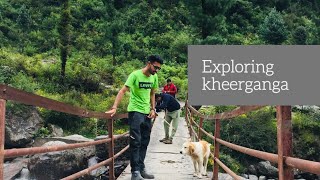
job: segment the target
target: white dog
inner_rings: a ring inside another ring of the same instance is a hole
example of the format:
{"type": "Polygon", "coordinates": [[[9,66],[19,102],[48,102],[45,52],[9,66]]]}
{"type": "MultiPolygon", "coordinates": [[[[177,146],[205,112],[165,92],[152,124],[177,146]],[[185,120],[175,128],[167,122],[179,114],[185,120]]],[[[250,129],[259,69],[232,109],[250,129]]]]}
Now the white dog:
{"type": "Polygon", "coordinates": [[[184,143],[182,148],[180,152],[181,154],[185,154],[189,155],[192,159],[194,166],[195,172],[193,175],[199,177],[197,178],[202,178],[202,175],[207,176],[207,166],[210,153],[210,146],[212,145],[205,141],[194,142],[188,141],[184,143]]]}

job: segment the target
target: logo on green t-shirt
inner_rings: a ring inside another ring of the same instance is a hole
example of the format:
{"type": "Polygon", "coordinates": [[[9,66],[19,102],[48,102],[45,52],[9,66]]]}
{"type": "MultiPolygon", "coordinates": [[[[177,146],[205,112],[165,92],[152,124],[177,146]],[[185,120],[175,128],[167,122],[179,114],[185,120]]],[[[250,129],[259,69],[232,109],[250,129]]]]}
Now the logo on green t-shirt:
{"type": "Polygon", "coordinates": [[[152,88],[152,83],[150,82],[139,82],[139,88],[150,89],[152,88]]]}

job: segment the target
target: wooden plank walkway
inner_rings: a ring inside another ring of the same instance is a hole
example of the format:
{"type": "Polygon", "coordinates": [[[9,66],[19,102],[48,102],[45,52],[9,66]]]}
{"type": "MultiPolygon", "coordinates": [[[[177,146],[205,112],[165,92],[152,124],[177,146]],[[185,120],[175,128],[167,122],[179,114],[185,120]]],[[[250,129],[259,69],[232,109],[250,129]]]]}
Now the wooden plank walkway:
{"type": "MultiPolygon", "coordinates": [[[[182,147],[182,145],[189,137],[187,126],[184,118],[182,116],[176,133],[176,134],[173,140],[173,144],[167,144],[161,143],[158,141],[164,137],[164,132],[163,121],[164,114],[165,113],[161,112],[156,120],[155,120],[151,135],[151,138],[146,157],[145,162],[146,167],[151,173],[155,175],[155,180],[195,180],[199,178],[193,176],[194,168],[190,157],[180,154],[180,150],[182,147]]],[[[131,176],[131,168],[129,164],[128,166],[123,172],[116,180],[130,180],[131,176]]],[[[209,177],[203,177],[202,180],[209,180],[213,173],[209,173],[209,177]]]]}

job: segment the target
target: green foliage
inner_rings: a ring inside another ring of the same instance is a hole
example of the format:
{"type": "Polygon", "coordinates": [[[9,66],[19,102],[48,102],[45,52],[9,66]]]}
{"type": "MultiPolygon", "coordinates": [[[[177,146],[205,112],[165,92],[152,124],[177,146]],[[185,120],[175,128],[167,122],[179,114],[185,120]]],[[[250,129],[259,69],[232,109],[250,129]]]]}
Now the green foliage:
{"type": "Polygon", "coordinates": [[[44,109],[40,110],[42,116],[46,123],[54,124],[59,126],[63,129],[66,135],[75,134],[79,134],[83,135],[87,137],[94,137],[96,134],[96,126],[95,122],[97,121],[91,119],[81,118],[77,116],[48,110],[44,109]]]}
{"type": "MultiPolygon", "coordinates": [[[[174,39],[169,43],[171,44],[168,44],[170,48],[169,53],[170,53],[170,57],[174,59],[169,60],[171,61],[179,63],[187,63],[187,47],[192,44],[192,34],[186,33],[187,32],[183,32],[174,37],[174,39]]],[[[174,33],[173,35],[172,33],[172,39],[173,37],[174,33]]]]}
{"type": "Polygon", "coordinates": [[[305,45],[307,40],[307,32],[305,28],[306,27],[300,26],[298,27],[297,27],[293,33],[294,44],[299,45],[305,45]]]}
{"type": "MultiPolygon", "coordinates": [[[[223,0],[183,1],[174,0],[168,1],[135,1],[79,0],[75,1],[65,0],[54,1],[22,0],[7,1],[0,1],[0,83],[5,83],[18,88],[73,105],[96,111],[103,112],[111,107],[118,91],[123,85],[128,75],[134,70],[143,67],[145,58],[151,54],[158,54],[166,61],[158,75],[160,88],[166,83],[166,79],[170,78],[179,89],[178,98],[184,100],[188,88],[187,67],[187,45],[194,44],[222,44],[257,45],[266,43],[271,44],[320,44],[320,30],[319,1],[289,1],[237,0],[227,1],[223,0]],[[60,60],[65,68],[66,77],[63,85],[60,80],[61,68],[60,60]]],[[[271,152],[275,152],[275,123],[274,110],[266,109],[244,115],[229,121],[222,121],[222,138],[231,142],[248,147],[271,152]]],[[[294,112],[294,154],[299,157],[319,161],[319,114],[312,111],[298,111],[294,112]]],[[[45,110],[41,110],[43,116],[47,123],[52,123],[62,126],[67,134],[75,133],[84,135],[88,137],[107,133],[106,122],[102,120],[88,119],[45,110]]],[[[253,159],[221,147],[221,151],[231,156],[224,159],[236,172],[243,171],[234,160],[246,163],[253,159]]],[[[233,106],[202,107],[201,112],[209,115],[233,109],[233,106]]],[[[121,133],[127,130],[126,120],[116,120],[115,125],[115,133],[121,133]]],[[[130,95],[126,94],[118,108],[119,113],[125,112],[130,95]]],[[[214,121],[204,121],[204,128],[213,134],[214,121]]],[[[9,108],[19,107],[8,102],[9,108]]],[[[45,129],[38,134],[46,134],[45,129]]]]}
{"type": "Polygon", "coordinates": [[[11,67],[5,66],[0,66],[0,83],[7,84],[9,83],[12,77],[13,75],[14,77],[14,71],[11,67]]]}
{"type": "Polygon", "coordinates": [[[141,69],[143,67],[143,63],[141,61],[135,60],[130,60],[116,67],[113,73],[112,72],[113,80],[114,82],[112,83],[116,85],[116,87],[120,88],[123,86],[129,75],[129,74],[135,70],[141,69]]]}
{"type": "Polygon", "coordinates": [[[177,95],[178,98],[183,100],[186,98],[186,94],[188,87],[188,82],[186,73],[187,69],[186,65],[182,66],[177,64],[172,64],[170,65],[164,64],[162,67],[161,71],[158,72],[159,82],[159,87],[163,87],[166,83],[166,81],[169,77],[175,85],[179,88],[179,91],[177,95]]]}
{"type": "Polygon", "coordinates": [[[10,83],[11,86],[16,88],[22,90],[29,92],[36,92],[34,91],[38,89],[38,84],[35,82],[34,81],[32,77],[28,76],[24,73],[23,72],[19,72],[11,78],[10,83]]]}
{"type": "Polygon", "coordinates": [[[286,28],[285,23],[280,13],[278,12],[274,9],[273,8],[265,19],[263,23],[260,27],[260,33],[262,38],[269,44],[273,44],[278,45],[280,44],[287,39],[287,35],[288,33],[286,28]]]}
{"type": "Polygon", "coordinates": [[[34,138],[38,137],[43,138],[48,137],[50,134],[50,130],[49,132],[48,128],[44,127],[41,127],[36,133],[35,135],[34,133],[34,138]]]}
{"type": "MultiPolygon", "coordinates": [[[[237,159],[231,157],[231,156],[227,154],[222,153],[220,154],[219,155],[219,159],[229,168],[235,173],[238,174],[244,171],[244,167],[240,164],[240,162],[236,160],[237,159]]],[[[220,168],[219,172],[224,172],[224,171],[220,166],[220,168]]]]}
{"type": "Polygon", "coordinates": [[[60,35],[60,49],[61,69],[61,76],[62,80],[64,79],[65,75],[65,68],[68,56],[69,56],[70,47],[71,29],[72,27],[70,23],[71,19],[71,14],[70,9],[69,0],[62,0],[61,17],[58,29],[58,31],[60,35]]]}
{"type": "MultiPolygon", "coordinates": [[[[273,107],[265,107],[265,108],[245,114],[239,116],[235,118],[228,120],[221,120],[221,128],[220,135],[223,140],[242,146],[249,148],[263,151],[272,153],[276,153],[276,130],[275,111],[273,107]]],[[[256,162],[257,160],[256,158],[246,155],[237,151],[234,151],[222,145],[220,150],[223,154],[227,154],[236,159],[244,165],[256,162]]],[[[235,106],[211,106],[207,107],[201,107],[200,112],[206,115],[215,115],[213,114],[229,111],[235,108],[235,106]]],[[[214,121],[203,121],[203,128],[208,132],[213,135],[215,130],[215,125],[214,121]]],[[[243,169],[240,165],[236,163],[233,166],[231,161],[230,163],[231,167],[234,166],[233,168],[237,171],[242,171],[243,169]]],[[[209,142],[213,141],[205,135],[203,138],[209,142]]],[[[229,162],[228,158],[226,158],[225,162],[229,162]]]]}
{"type": "Polygon", "coordinates": [[[32,24],[32,18],[31,18],[29,10],[27,9],[25,5],[22,5],[20,9],[18,10],[18,14],[17,23],[20,27],[21,28],[27,30],[29,29],[32,24]]]}
{"type": "Polygon", "coordinates": [[[294,147],[293,152],[294,150],[294,155],[300,158],[315,161],[320,161],[320,142],[320,134],[318,130],[319,130],[320,126],[320,113],[318,112],[313,112],[307,113],[295,112],[293,118],[292,117],[293,123],[293,133],[294,137],[293,140],[294,147]],[[307,149],[305,148],[308,147],[307,149]]]}

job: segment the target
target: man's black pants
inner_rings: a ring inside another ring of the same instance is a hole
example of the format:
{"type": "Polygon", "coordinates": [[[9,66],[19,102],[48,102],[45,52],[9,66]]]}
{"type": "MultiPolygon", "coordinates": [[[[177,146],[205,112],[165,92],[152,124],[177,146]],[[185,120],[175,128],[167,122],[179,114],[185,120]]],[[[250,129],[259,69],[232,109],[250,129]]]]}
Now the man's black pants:
{"type": "Polygon", "coordinates": [[[146,117],[148,115],[137,112],[129,112],[129,116],[130,138],[130,158],[131,172],[144,170],[145,166],[144,161],[146,155],[147,147],[149,143],[150,139],[151,127],[151,119],[146,117]]]}

